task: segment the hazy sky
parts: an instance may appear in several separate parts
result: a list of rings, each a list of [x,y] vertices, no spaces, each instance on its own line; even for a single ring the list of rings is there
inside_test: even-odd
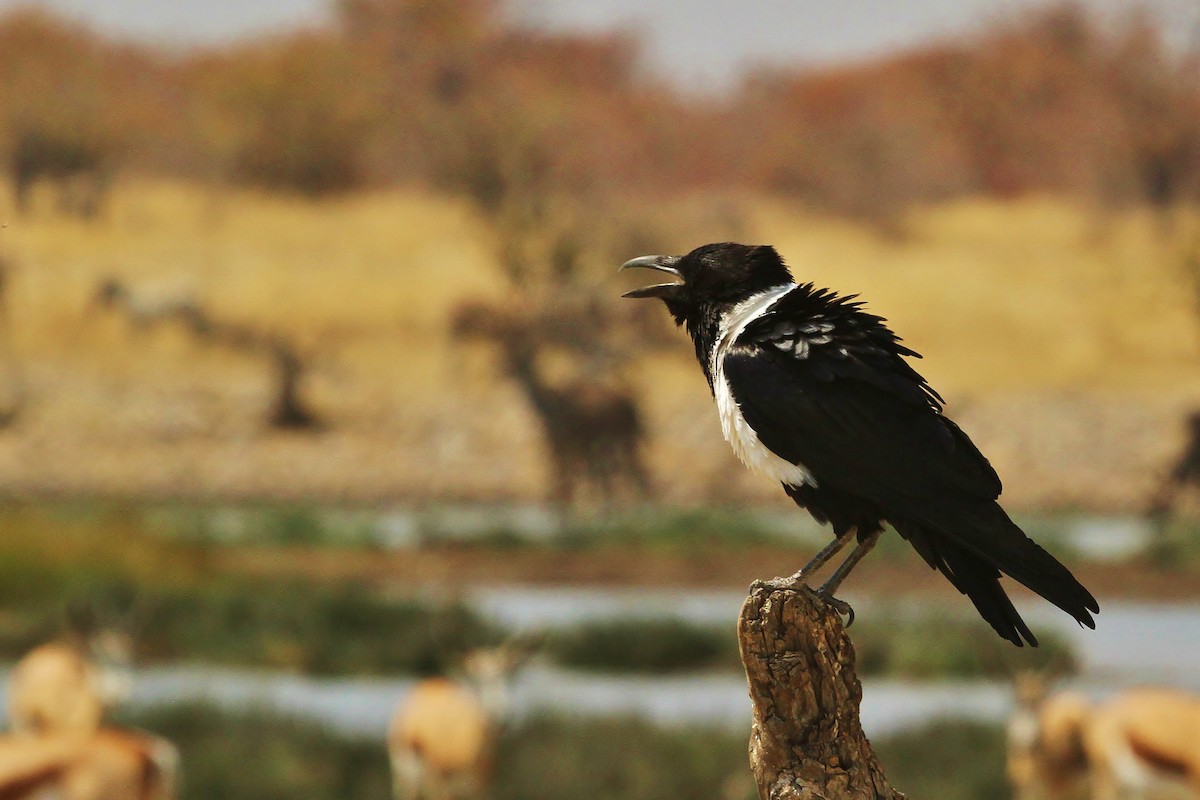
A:
[[[670,0],[509,0],[518,17],[561,30],[601,30],[621,25],[643,32],[650,67],[695,89],[720,88],[735,79],[740,67],[757,62],[825,63],[870,55],[964,30],[1046,0]],[[322,0],[0,0],[0,10],[26,5],[44,6],[92,23],[109,32],[144,39],[180,43],[208,43],[325,20],[329,4]],[[1180,43],[1200,34],[1200,3],[1195,0],[1145,0]],[[1110,12],[1130,8],[1135,0],[1089,0],[1090,4]]]

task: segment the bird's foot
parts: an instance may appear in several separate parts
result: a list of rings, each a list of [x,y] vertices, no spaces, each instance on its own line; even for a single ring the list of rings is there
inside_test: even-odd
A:
[[[814,594],[823,602],[834,609],[840,615],[846,618],[845,627],[849,628],[855,620],[855,613],[850,604],[833,596],[834,588],[827,584],[815,590],[808,586],[806,579],[808,575],[807,570],[802,570],[790,576],[771,579],[756,579],[750,586],[750,592],[762,589],[771,591],[783,589],[795,591],[802,588],[807,589]]]
[[[846,618],[844,625],[846,629],[853,625],[855,618],[855,613],[852,607],[848,603],[833,596],[831,591],[823,588],[816,591],[817,596],[824,602],[831,607],[840,615]]]
[[[806,579],[809,573],[803,569],[790,576],[784,577],[778,577],[771,579],[758,579],[752,582],[750,589],[751,592],[761,589],[773,590],[786,589],[794,590],[802,586],[807,588],[807,584]]]

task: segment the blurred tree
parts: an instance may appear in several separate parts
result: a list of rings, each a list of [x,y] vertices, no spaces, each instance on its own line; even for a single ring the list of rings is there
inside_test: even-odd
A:
[[[195,77],[203,86],[195,113],[210,121],[204,131],[222,169],[236,181],[313,195],[354,189],[368,180],[362,162],[363,144],[370,122],[371,98],[358,89],[359,64],[353,52],[329,31],[294,35],[268,44],[254,43],[212,59]]]
[[[192,176],[207,175],[311,194],[394,183],[424,184],[470,196],[481,212],[513,229],[556,224],[565,206],[627,208],[630,196],[741,190],[785,194],[830,211],[886,220],[908,205],[982,192],[1002,196],[1045,190],[1117,203],[1177,204],[1200,195],[1200,57],[1167,46],[1160,26],[1143,13],[1103,17],[1081,1],[1022,10],[958,39],[865,62],[817,70],[790,68],[759,72],[727,97],[688,96],[648,80],[641,68],[637,35],[624,32],[572,36],[515,24],[501,0],[338,0],[334,25],[173,55],[114,41],[42,13],[21,10],[0,17],[0,149],[9,158],[24,132],[85,146],[133,169]],[[528,273],[523,247],[509,247],[509,268]],[[541,243],[542,251],[587,253],[590,249]]]
[[[1181,200],[1200,198],[1200,50],[1181,60],[1168,51],[1152,20],[1142,14],[1134,16],[1114,45],[1105,70],[1105,79],[1111,82],[1124,126],[1125,144],[1129,151],[1129,177],[1134,187],[1134,199],[1146,202],[1158,209],[1168,209]]]
[[[1200,80],[1197,59],[1181,57],[1164,42],[1161,28],[1144,14],[1133,14],[1106,24],[1083,3],[1066,2],[1023,12],[962,39],[857,65],[815,72],[778,71],[761,73],[748,82],[738,101],[739,116],[760,120],[766,145],[748,158],[755,182],[834,211],[872,218],[890,214],[913,202],[929,202],[975,192],[1004,197],[1042,189],[1110,203],[1149,203],[1161,206],[1200,195],[1195,178],[1200,171]]]
[[[419,148],[428,180],[437,188],[465,197],[492,230],[494,261],[513,293],[511,301],[477,301],[451,321],[457,335],[496,343],[503,373],[521,388],[544,433],[554,484],[552,499],[565,506],[576,500],[585,485],[607,502],[626,478],[645,486],[637,448],[642,434],[636,400],[619,373],[625,363],[611,335],[617,315],[610,290],[601,296],[589,278],[619,262],[625,224],[615,212],[632,166],[618,163],[622,150],[612,145],[613,124],[591,124],[608,113],[618,120],[638,95],[633,76],[634,46],[623,37],[563,37],[515,31],[503,24],[498,3],[487,0],[459,3],[448,0],[347,0],[340,5],[342,30],[385,80],[380,89],[388,99],[382,125],[395,153]],[[547,378],[544,361],[551,352],[570,353],[568,373],[558,381]]]
[[[0,84],[6,88],[0,95],[0,152],[8,165],[43,176],[87,172],[76,168],[82,163],[97,164],[105,176],[127,163],[141,170],[184,170],[195,152],[180,114],[180,91],[174,65],[163,55],[146,48],[112,42],[83,27],[34,9],[19,9],[0,17]]]
[[[104,83],[112,59],[85,32],[40,13],[29,11],[10,16],[0,32],[0,83],[7,88],[0,100],[0,112],[3,116],[6,159],[13,182],[15,204],[21,214],[30,211],[32,186],[43,178],[58,185],[58,209],[88,217],[96,215],[103,192],[105,165],[111,154],[114,129],[105,111],[106,96],[110,94]],[[87,191],[72,191],[87,185]]]

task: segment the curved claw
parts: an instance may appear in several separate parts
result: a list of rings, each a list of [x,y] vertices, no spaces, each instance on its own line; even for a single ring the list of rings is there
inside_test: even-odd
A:
[[[848,628],[852,626],[855,620],[855,613],[852,607],[846,602],[836,598],[829,593],[818,591],[818,596],[838,613],[847,618],[844,627]]]
[[[836,598],[828,588],[823,587],[812,592],[845,619],[844,628],[850,628],[856,619],[854,609],[847,602]],[[774,590],[785,589],[795,590],[805,585],[799,573],[793,576],[770,579],[756,579],[750,585],[749,591],[751,592],[762,589]]]

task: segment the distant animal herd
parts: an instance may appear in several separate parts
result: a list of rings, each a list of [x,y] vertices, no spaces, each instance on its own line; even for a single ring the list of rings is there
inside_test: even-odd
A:
[[[8,734],[0,734],[0,797],[17,800],[172,800],[177,797],[181,762],[186,767],[186,757],[165,737],[108,722],[108,712],[128,698],[137,674],[133,670],[131,637],[120,629],[103,628],[34,647],[15,665],[9,677],[7,692]],[[463,659],[463,679],[431,678],[416,683],[396,707],[386,741],[396,800],[479,800],[488,795],[494,763],[495,741],[511,715],[510,682],[532,652],[530,643],[514,641],[473,651]]]
[[[177,796],[181,766],[186,771],[187,756],[162,736],[109,723],[108,712],[128,698],[135,681],[131,638],[118,630],[104,628],[34,647],[17,663],[10,674],[7,693],[8,734],[0,734],[0,797],[20,800],[172,800]],[[1015,800],[1200,800],[1200,696],[1176,689],[1149,687],[1124,689],[1098,702],[1075,690],[1055,690],[1046,676],[1027,673],[1015,677],[1013,706],[1007,724],[1007,776]],[[418,681],[397,702],[384,744],[391,766],[394,800],[482,800],[490,795],[496,768],[496,742],[513,717],[512,680],[538,648],[536,641],[515,641],[466,653],[459,678],[435,677]]]

